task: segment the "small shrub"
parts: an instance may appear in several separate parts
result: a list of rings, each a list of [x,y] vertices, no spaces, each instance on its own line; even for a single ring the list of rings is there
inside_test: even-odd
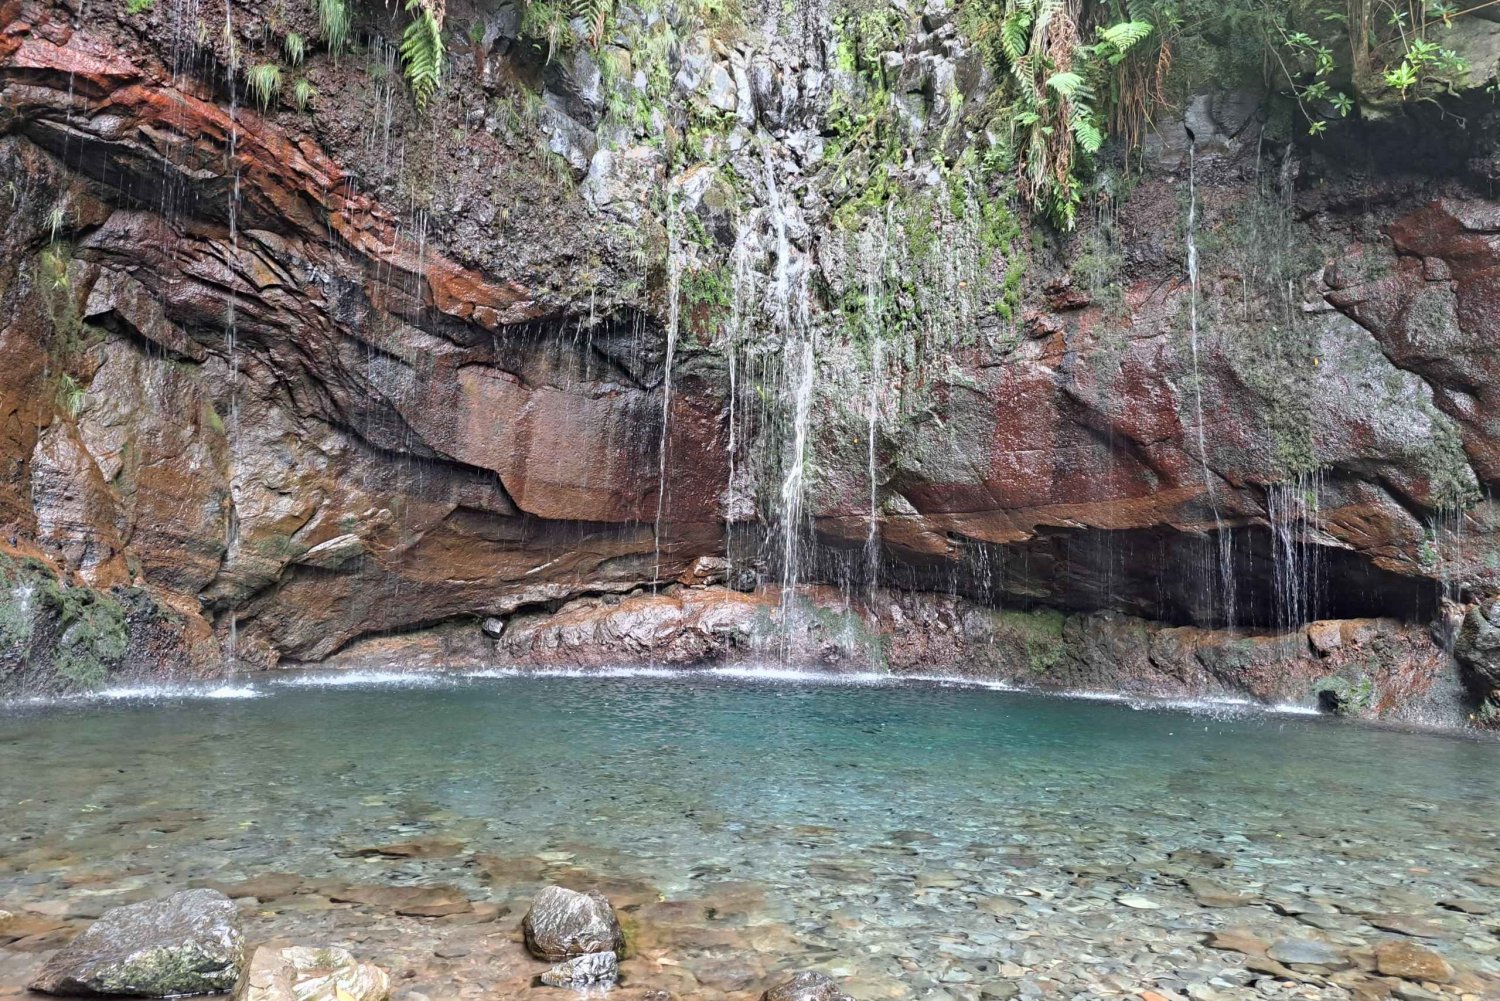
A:
[[[262,63],[251,67],[247,74],[248,88],[253,98],[263,111],[268,109],[277,99],[282,83],[282,73],[279,65],[272,63]]]

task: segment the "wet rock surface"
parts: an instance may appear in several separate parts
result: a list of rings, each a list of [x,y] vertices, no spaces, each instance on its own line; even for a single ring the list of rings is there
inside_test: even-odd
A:
[[[616,954],[624,950],[625,938],[610,902],[596,890],[578,892],[559,886],[550,886],[537,895],[523,919],[522,925],[527,947],[536,957],[552,961],[572,959],[602,953]]]
[[[359,962],[346,950],[334,947],[293,946],[286,948],[263,947],[256,949],[242,975],[233,995],[233,1001],[387,1001],[391,993],[390,978],[386,972],[373,964]]]
[[[229,898],[210,889],[186,890],[166,898],[111,908],[47,961],[30,985],[32,990],[61,995],[87,994],[156,997],[223,992],[234,988],[245,952],[238,911]]]
[[[611,951],[587,953],[557,964],[542,974],[539,979],[542,984],[555,987],[585,987],[591,985],[611,985],[619,978],[619,967],[616,954]]]

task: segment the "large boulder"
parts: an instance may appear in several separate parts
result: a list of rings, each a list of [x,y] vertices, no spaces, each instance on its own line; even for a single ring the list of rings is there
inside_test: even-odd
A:
[[[227,896],[214,890],[200,889],[178,892],[170,897],[112,908],[47,962],[30,986],[32,990],[61,995],[115,995],[157,997],[223,992],[234,988],[245,955],[237,908]]]
[[[1500,689],[1500,598],[1476,605],[1466,615],[1460,628],[1454,649],[1455,656],[1467,669],[1472,686],[1484,693]]]
[[[279,949],[264,947],[257,949],[235,992],[233,1001],[386,1001],[390,993],[390,978],[384,970],[372,964],[359,962],[346,950],[339,948],[314,948],[298,946]]]
[[[809,971],[804,971],[795,974],[787,980],[767,990],[762,994],[761,1001],[855,1001],[852,997],[843,992],[833,980],[825,974]]]
[[[578,892],[558,886],[548,886],[536,896],[522,923],[527,948],[538,958],[556,962],[599,952],[622,952],[624,945],[624,935],[610,902],[596,891]]]

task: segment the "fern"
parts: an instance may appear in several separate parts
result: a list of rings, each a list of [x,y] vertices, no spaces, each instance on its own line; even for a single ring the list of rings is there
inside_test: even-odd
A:
[[[400,51],[404,67],[404,73],[418,108],[424,108],[437,88],[443,68],[445,49],[440,23],[432,8],[421,0],[408,0],[406,10],[414,16],[403,33]]]
[[[1064,98],[1070,98],[1082,91],[1086,91],[1085,82],[1082,76],[1072,72],[1067,71],[1055,73],[1047,79],[1046,86]]]
[[[589,29],[590,44],[597,48],[604,36],[608,22],[613,12],[615,0],[573,0],[573,15],[583,20]]]
[[[1150,35],[1154,29],[1152,23],[1141,21],[1125,21],[1100,29],[1100,37],[1116,50],[1117,54],[1122,55],[1138,43]]]
[[[281,88],[282,80],[281,68],[275,63],[262,63],[251,67],[247,74],[247,82],[250,93],[264,112],[276,100]]]
[[[319,0],[319,20],[321,32],[330,52],[335,55],[342,51],[348,43],[351,25],[350,15],[345,0]]]
[[[283,49],[289,64],[294,67],[299,65],[305,60],[306,46],[304,38],[299,33],[289,32],[283,42]]]

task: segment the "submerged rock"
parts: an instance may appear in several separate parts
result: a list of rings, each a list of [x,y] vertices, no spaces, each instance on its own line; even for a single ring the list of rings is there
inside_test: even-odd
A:
[[[234,1001],[385,1001],[391,992],[388,973],[374,964],[358,962],[349,952],[340,948],[314,948],[298,946],[280,949],[264,947],[257,949],[234,994]]]
[[[112,908],[47,962],[29,987],[44,993],[70,995],[88,994],[151,997],[222,992],[234,988],[245,953],[236,907],[226,895],[210,889],[194,889],[160,899]]]
[[[831,978],[824,974],[810,971],[803,971],[794,975],[789,979],[769,989],[762,994],[761,1001],[855,1001],[849,995],[845,994]]]
[[[611,950],[585,954],[555,965],[540,976],[540,980],[545,985],[559,987],[575,987],[596,984],[612,984],[618,979],[619,969],[616,953]]]
[[[523,919],[522,926],[528,951],[542,960],[559,961],[601,952],[622,952],[624,945],[624,935],[610,902],[596,891],[578,892],[558,886],[549,886],[539,893]]]

